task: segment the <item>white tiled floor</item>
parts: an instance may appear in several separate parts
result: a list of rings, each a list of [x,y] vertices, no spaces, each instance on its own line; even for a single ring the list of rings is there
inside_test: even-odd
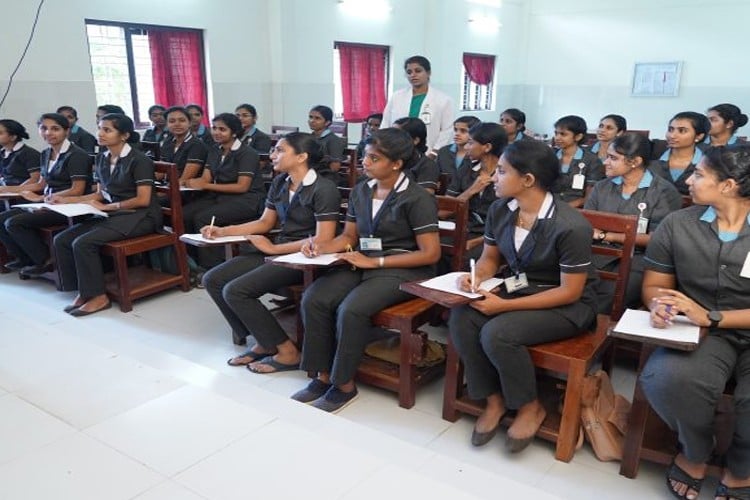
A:
[[[259,498],[350,499],[404,498],[409,493],[425,499],[512,498],[668,498],[660,468],[646,464],[635,481],[618,476],[618,464],[598,462],[587,447],[577,453],[570,465],[555,461],[551,444],[539,440],[517,457],[504,453],[500,437],[484,448],[476,449],[468,443],[474,420],[465,416],[454,424],[441,419],[442,380],[420,390],[413,410],[400,409],[393,394],[361,386],[361,397],[336,417],[291,401],[288,396],[308,382],[301,372],[263,376],[227,366],[225,360],[242,349],[231,344],[230,332],[204,291],[172,292],[137,302],[133,311],[125,315],[116,308],[85,318],[75,319],[61,312],[73,295],[56,292],[48,282],[20,281],[16,275],[0,275],[0,500],[70,499],[207,500]],[[632,392],[632,375],[619,370],[614,383],[625,394]]]

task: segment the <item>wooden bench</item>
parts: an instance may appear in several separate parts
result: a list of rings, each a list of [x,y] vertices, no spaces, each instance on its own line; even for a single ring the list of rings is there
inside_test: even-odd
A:
[[[531,358],[538,371],[565,380],[564,392],[547,400],[540,394],[547,411],[547,417],[536,436],[556,443],[555,458],[569,463],[574,454],[579,435],[581,410],[581,394],[584,377],[590,372],[594,364],[604,353],[609,345],[607,330],[611,317],[605,315],[598,315],[596,328],[570,339],[536,345],[528,348]],[[611,318],[619,319],[624,309],[624,296],[630,271],[630,263],[634,251],[637,225],[637,217],[585,210],[580,211],[596,229],[626,234],[623,246],[596,245],[592,247],[592,253],[617,256],[620,260],[618,273],[599,271],[600,278],[616,281]],[[469,399],[465,391],[463,365],[453,345],[449,341],[443,403],[443,418],[452,422],[456,421],[462,412],[477,416],[483,411],[483,403]],[[563,396],[562,413],[558,409],[559,396]],[[505,417],[504,422],[512,422],[511,417]]]
[[[162,232],[111,242],[102,246],[101,253],[112,258],[114,262],[114,273],[107,276],[106,285],[108,296],[119,303],[122,312],[131,312],[133,300],[154,294],[167,289],[179,286],[184,293],[190,290],[186,248],[179,238],[184,232],[184,227],[177,169],[175,163],[155,162],[155,172],[164,174],[168,185],[155,187],[158,190],[166,192],[169,200],[169,207],[161,207],[167,229]],[[143,266],[128,268],[127,257],[167,247],[173,247],[179,274],[174,275]]]

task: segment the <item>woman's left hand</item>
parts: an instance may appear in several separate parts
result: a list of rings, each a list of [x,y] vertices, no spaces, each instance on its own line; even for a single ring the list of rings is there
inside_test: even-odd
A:
[[[275,246],[266,236],[260,235],[247,235],[246,237],[247,241],[251,243],[256,248],[265,254],[270,255],[274,254]]]
[[[484,295],[482,299],[475,300],[470,303],[471,307],[488,316],[495,315],[508,310],[508,305],[509,301],[487,291],[479,289],[475,292]]]
[[[659,289],[660,296],[656,297],[656,302],[667,306],[670,311],[673,315],[680,313],[684,314],[691,322],[699,326],[707,327],[711,324],[708,318],[708,310],[704,308],[683,293],[676,290],[668,289]]]
[[[374,269],[378,267],[379,262],[379,258],[374,258],[368,257],[359,252],[345,252],[336,254],[338,258],[352,264],[352,266],[363,269]]]
[[[87,202],[93,207],[99,210],[105,211],[109,211],[116,210],[113,208],[108,208],[110,204],[105,204],[97,200],[91,200]]]
[[[28,201],[33,202],[40,202],[45,201],[43,195],[40,195],[31,191],[22,191],[20,194],[21,197]]]

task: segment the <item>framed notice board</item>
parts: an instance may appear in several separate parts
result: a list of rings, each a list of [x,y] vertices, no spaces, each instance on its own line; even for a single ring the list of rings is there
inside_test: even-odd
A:
[[[682,62],[676,62],[646,63],[636,63],[634,67],[633,79],[631,89],[631,96],[658,97],[675,97],[678,95]]]

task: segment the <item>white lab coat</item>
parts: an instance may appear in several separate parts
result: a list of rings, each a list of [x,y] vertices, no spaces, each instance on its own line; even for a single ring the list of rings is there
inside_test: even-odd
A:
[[[453,102],[449,96],[429,85],[428,91],[420,109],[419,118],[426,122],[428,151],[437,150],[452,142],[453,125],[454,117]],[[412,87],[394,91],[384,110],[381,128],[390,127],[397,119],[408,116],[412,97]]]

